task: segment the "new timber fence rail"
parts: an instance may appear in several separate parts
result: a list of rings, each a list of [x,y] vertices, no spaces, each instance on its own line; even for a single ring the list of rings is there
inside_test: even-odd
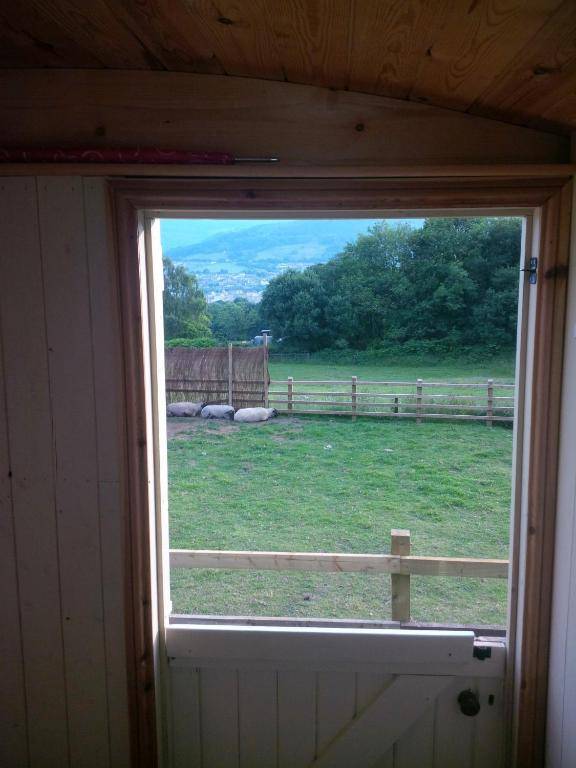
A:
[[[491,379],[481,382],[438,382],[419,379],[415,381],[382,381],[360,380],[356,375],[346,380],[295,380],[292,376],[285,380],[271,379],[265,405],[274,407],[279,413],[290,414],[345,415],[355,419],[359,416],[400,418],[414,418],[418,424],[426,419],[469,420],[485,422],[488,427],[498,422],[514,422],[515,384],[498,383]]]
[[[508,560],[415,556],[410,554],[410,531],[393,529],[391,533],[391,554],[356,554],[244,551],[198,550],[170,550],[170,568],[296,571],[353,572],[389,574],[391,579],[391,612],[393,621],[410,622],[410,575],[427,576],[442,576],[466,578],[489,578],[508,579]]]

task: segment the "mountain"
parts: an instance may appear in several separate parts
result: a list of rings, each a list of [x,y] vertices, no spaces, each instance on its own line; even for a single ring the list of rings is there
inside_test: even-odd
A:
[[[271,223],[271,221],[260,221],[240,219],[231,220],[221,219],[198,219],[194,220],[186,219],[162,219],[161,224],[161,241],[164,252],[183,246],[188,246],[202,241],[214,235],[226,232],[241,230],[253,227],[260,223]]]
[[[235,224],[245,225],[245,221],[233,220],[220,223],[224,230],[198,241],[198,230],[203,222],[187,220],[190,232],[188,244],[166,249],[165,254],[176,263],[184,266],[198,277],[199,283],[209,301],[228,300],[241,296],[257,302],[263,290],[271,278],[289,268],[302,269],[313,264],[326,262],[341,251],[347,243],[355,241],[359,234],[364,233],[379,219],[303,219],[278,221],[251,222],[252,226],[236,229]],[[408,221],[419,227],[421,220],[395,220],[396,222]],[[164,244],[164,221],[161,225],[162,239]],[[180,230],[179,237],[184,237],[184,231]]]

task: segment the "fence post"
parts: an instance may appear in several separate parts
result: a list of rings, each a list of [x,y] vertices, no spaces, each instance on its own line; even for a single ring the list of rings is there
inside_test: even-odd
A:
[[[233,347],[231,341],[228,345],[228,404],[233,406]]]
[[[287,395],[288,405],[288,411],[293,411],[293,377],[288,377]]]
[[[396,414],[400,413],[399,412],[399,399],[396,395],[394,398],[394,405],[393,412]]]
[[[269,390],[268,367],[268,358],[269,354],[268,339],[268,331],[263,331],[264,352],[263,353],[263,376],[264,398],[264,407],[269,408]]]
[[[352,414],[352,420],[355,421],[357,412],[357,376],[352,376],[351,385],[351,392]]]
[[[417,379],[416,392],[416,410],[417,414],[416,423],[421,423],[422,419],[421,420],[422,408],[422,401],[423,379]]]
[[[396,574],[391,574],[391,598],[392,620],[406,623],[410,621],[410,575]],[[409,555],[411,547],[410,531],[402,529],[391,529],[391,555]]]
[[[488,379],[487,384],[487,407],[486,422],[487,426],[491,427],[493,426],[494,404],[494,383],[492,379]]]

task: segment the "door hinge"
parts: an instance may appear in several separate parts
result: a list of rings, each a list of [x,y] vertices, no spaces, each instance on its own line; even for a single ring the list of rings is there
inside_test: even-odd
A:
[[[531,257],[529,261],[529,265],[519,271],[527,273],[529,282],[531,284],[537,284],[537,279],[538,257]]]

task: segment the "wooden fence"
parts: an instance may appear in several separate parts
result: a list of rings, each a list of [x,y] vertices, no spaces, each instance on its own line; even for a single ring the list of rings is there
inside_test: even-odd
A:
[[[296,414],[345,415],[355,419],[359,416],[403,418],[414,418],[418,424],[425,419],[450,419],[483,421],[489,426],[496,422],[512,422],[514,418],[514,383],[497,383],[492,379],[473,383],[425,381],[421,379],[414,381],[369,381],[353,376],[347,380],[296,380],[291,377],[285,380],[271,380],[267,403],[277,409],[279,413]]]
[[[193,550],[170,550],[170,568],[296,571],[355,572],[389,574],[391,579],[391,613],[393,621],[410,622],[411,575],[426,576],[442,576],[466,578],[508,578],[508,560],[492,559],[458,558],[415,556],[410,554],[411,539],[410,531],[392,529],[390,554],[353,554],[249,551]]]
[[[267,335],[264,345],[258,348],[234,348],[232,344],[225,348],[210,348],[206,349],[184,348],[167,349],[165,353],[165,367],[166,371],[165,388],[168,403],[186,400],[199,401],[210,403],[227,403],[237,408],[264,406],[268,396],[269,379]]]

